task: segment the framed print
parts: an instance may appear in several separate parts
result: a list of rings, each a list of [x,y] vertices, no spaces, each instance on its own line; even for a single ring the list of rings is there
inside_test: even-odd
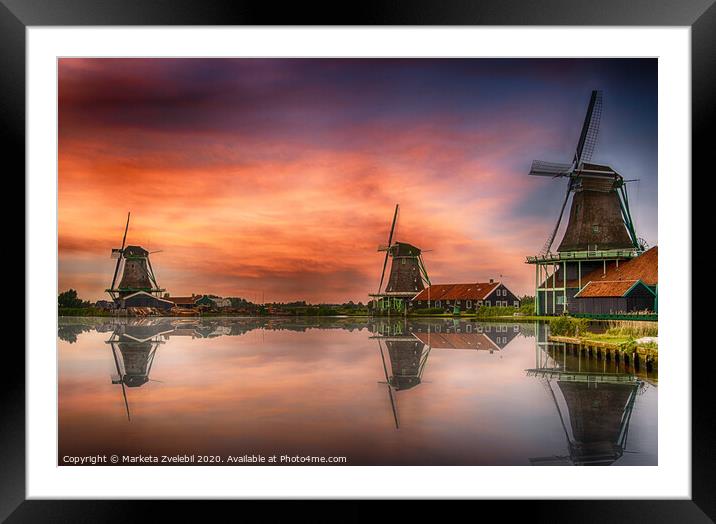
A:
[[[573,519],[576,512],[604,520],[704,521],[713,519],[713,411],[708,402],[709,352],[692,352],[691,238],[691,206],[692,172],[706,171],[706,128],[713,116],[715,9],[711,2],[608,4],[535,5],[520,3],[362,5],[350,20],[329,13],[242,11],[227,3],[146,3],[20,2],[5,1],[2,8],[3,92],[7,101],[7,142],[26,176],[26,355],[13,354],[4,390],[3,517],[14,523],[45,518],[75,521],[88,510],[102,520],[127,519],[138,499],[508,499],[531,500],[518,507],[549,520]],[[152,519],[160,507],[145,500],[140,510]]]

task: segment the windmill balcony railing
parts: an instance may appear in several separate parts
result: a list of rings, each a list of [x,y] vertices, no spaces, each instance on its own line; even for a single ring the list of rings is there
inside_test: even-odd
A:
[[[527,263],[533,264],[535,263],[554,262],[570,260],[605,259],[614,258],[612,259],[623,258],[633,258],[639,255],[640,251],[636,249],[620,249],[618,250],[603,250],[581,251],[565,252],[551,253],[543,255],[530,256],[526,257]]]

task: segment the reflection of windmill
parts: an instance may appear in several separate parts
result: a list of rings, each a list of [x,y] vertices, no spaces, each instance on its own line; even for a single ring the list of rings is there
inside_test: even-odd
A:
[[[378,309],[390,312],[391,310],[404,311],[409,300],[425,288],[425,284],[431,285],[422,257],[422,250],[408,243],[394,241],[394,234],[399,211],[399,204],[396,205],[387,244],[378,248],[379,252],[386,252],[379,285],[378,293],[369,295],[376,299]],[[389,257],[392,259],[389,277],[384,289],[383,285]]]
[[[402,329],[391,326],[381,329],[382,334],[371,337],[378,339],[379,348],[385,377],[385,381],[388,391],[396,427],[399,428],[399,422],[395,392],[414,388],[422,382],[422,377],[430,352],[430,347],[409,332],[408,328],[404,325]],[[383,341],[388,354],[387,359],[383,349]]]
[[[570,369],[565,351],[562,358],[557,357],[558,349],[549,354],[549,345],[537,341],[537,368],[527,370],[528,375],[539,377],[554,402],[567,443],[569,455],[531,458],[530,462],[535,465],[563,464],[586,465],[609,465],[619,459],[625,451],[630,420],[637,394],[645,385],[630,373],[611,373]],[[542,348],[543,344],[547,349],[547,354]]]
[[[160,322],[143,320],[135,323],[118,324],[107,342],[111,348],[117,376],[112,378],[112,384],[121,384],[128,420],[131,420],[128,401],[125,387],[140,387],[148,382],[156,352],[160,344],[164,343],[162,337],[174,331],[174,327],[166,322]]]
[[[570,194],[574,194],[567,227],[557,252],[588,251],[639,248],[639,243],[631,216],[625,182],[622,176],[609,166],[589,163],[597,140],[602,110],[602,95],[600,91],[592,91],[588,108],[572,162],[568,164],[534,161],[529,175],[568,179],[567,189],[557,223],[544,245],[541,254],[550,253],[556,235]]]
[[[165,290],[158,286],[149,257],[150,252],[139,246],[133,245],[125,246],[130,217],[129,212],[121,248],[112,248],[112,257],[117,259],[111,286],[106,290],[115,302],[121,298],[139,291],[158,295]],[[122,277],[119,284],[115,287],[120,268],[122,265]]]

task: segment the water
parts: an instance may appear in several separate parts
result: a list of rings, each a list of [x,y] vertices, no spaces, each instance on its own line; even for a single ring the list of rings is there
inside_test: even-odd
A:
[[[347,465],[561,465],[582,464],[657,465],[657,378],[654,371],[578,355],[546,342],[547,326],[530,323],[482,323],[458,320],[319,319],[315,318],[117,319],[61,318],[58,333],[59,377],[59,464],[67,464],[66,457],[103,456],[193,456],[194,465],[206,455],[226,466],[228,458],[259,457],[344,457]]]

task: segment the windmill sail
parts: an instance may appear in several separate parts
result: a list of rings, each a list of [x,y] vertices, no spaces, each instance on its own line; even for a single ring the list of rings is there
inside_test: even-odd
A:
[[[534,176],[546,176],[553,177],[568,176],[573,168],[572,164],[558,163],[536,160],[533,161],[529,175]]]
[[[386,253],[383,266],[378,292],[379,294],[382,288],[390,250],[392,246],[392,242],[393,236],[398,214],[399,208],[399,204],[396,204],[394,215],[389,235],[388,243],[386,249]]]
[[[570,194],[574,194],[571,205],[566,229],[557,251],[564,252],[607,250],[638,248],[637,238],[628,208],[628,201],[623,177],[609,166],[590,163],[598,137],[603,105],[601,91],[594,90],[591,94],[587,110],[575,151],[572,164],[559,163],[536,160],[532,163],[529,175],[568,179],[567,192],[561,206],[557,222],[547,239],[540,254],[544,255],[550,252],[561,223]]]
[[[128,212],[127,220],[122,242],[122,246],[119,250],[115,249],[112,250],[112,257],[114,258],[117,252],[117,260],[111,286],[111,289],[114,289],[121,261],[125,246],[129,223],[130,217],[130,212]]]
[[[593,153],[595,147],[598,134],[602,111],[602,95],[601,91],[594,90],[591,95],[589,104],[578,143],[575,155],[574,160],[576,166],[583,162],[589,162]]]

